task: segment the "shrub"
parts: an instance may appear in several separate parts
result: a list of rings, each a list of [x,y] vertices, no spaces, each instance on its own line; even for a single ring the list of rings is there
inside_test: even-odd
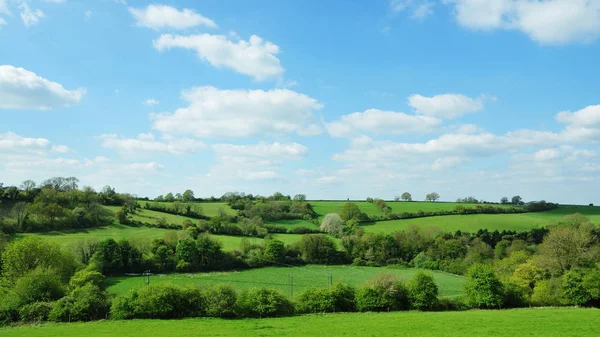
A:
[[[48,316],[51,311],[53,307],[52,303],[46,302],[36,302],[24,306],[19,309],[19,316],[22,321],[30,323],[35,322],[40,322],[48,320]]]
[[[469,305],[476,308],[491,308],[500,307],[503,302],[503,286],[493,270],[490,266],[481,264],[475,264],[468,270],[465,285],[466,298]]]
[[[564,275],[563,283],[565,296],[570,299],[570,303],[577,305],[598,305],[600,302],[600,269],[573,269]]]
[[[223,285],[219,285],[207,290],[206,295],[206,315],[212,317],[233,317],[235,314],[235,308],[237,297],[235,290],[231,286]]]
[[[88,321],[106,318],[109,312],[110,306],[107,294],[101,290],[96,286],[92,284],[88,284],[76,289],[69,295],[62,298],[54,304],[52,311],[49,314],[49,320],[66,322],[75,321]]]
[[[300,294],[296,301],[296,308],[299,313],[318,313],[333,312],[335,309],[335,304],[334,297],[331,290],[326,288],[310,288]]]
[[[264,288],[260,288],[258,289],[252,289],[241,293],[236,304],[238,315],[242,317],[256,317],[260,318],[265,317],[271,317],[288,315],[293,313],[293,307],[290,301],[286,297],[276,290]]]
[[[356,306],[355,301],[356,292],[355,288],[347,284],[337,283],[334,287],[332,291],[334,302],[334,311],[339,312],[351,312],[356,310]]]
[[[24,275],[17,280],[13,289],[18,298],[19,306],[31,303],[53,301],[58,299],[65,295],[65,291],[64,286],[57,272],[50,270],[46,270],[39,268]]]
[[[158,285],[152,285],[142,288],[138,291],[138,295],[135,301],[134,310],[135,318],[177,318],[186,317],[185,312],[188,310],[185,295],[181,288],[170,284],[160,284]]]
[[[383,274],[375,277],[369,284],[358,289],[356,293],[356,306],[359,311],[387,311],[400,310],[408,308],[408,292],[405,286],[402,282],[398,281],[390,274]]]
[[[557,306],[564,305],[563,291],[562,280],[559,278],[553,278],[553,279],[537,281],[531,297],[531,303],[536,306]]]
[[[91,284],[101,288],[104,280],[104,276],[100,273],[92,270],[85,269],[79,271],[72,276],[69,283],[70,288],[73,289],[82,287],[88,284]]]
[[[419,271],[408,284],[410,304],[412,308],[420,310],[430,310],[437,307],[438,299],[438,288],[432,276]]]

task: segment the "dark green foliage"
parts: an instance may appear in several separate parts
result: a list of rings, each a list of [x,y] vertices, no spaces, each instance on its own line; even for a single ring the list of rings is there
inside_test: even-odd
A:
[[[285,261],[285,256],[286,252],[285,245],[281,240],[271,239],[266,242],[264,253],[264,257],[267,262],[271,264],[277,265]]]
[[[591,269],[573,269],[564,275],[563,286],[565,295],[571,304],[579,305],[583,306],[590,305],[596,306],[600,305],[600,269],[595,268]]]
[[[335,242],[328,236],[321,234],[309,234],[304,236],[295,244],[303,260],[308,263],[325,264],[338,262],[339,257]]]
[[[356,293],[356,306],[359,311],[385,311],[404,310],[409,308],[408,290],[403,283],[395,279],[392,275],[386,274],[382,274],[373,279],[369,284],[359,288]]]
[[[438,288],[435,281],[431,275],[420,272],[418,272],[408,284],[409,293],[409,297],[411,308],[419,310],[431,310],[437,307],[438,303]]]
[[[219,285],[206,290],[206,315],[210,317],[233,317],[235,314],[235,307],[237,299],[237,295],[235,291],[232,287],[224,285]]]
[[[360,211],[359,207],[356,204],[352,203],[346,203],[342,209],[339,214],[343,221],[348,221],[354,219],[360,221],[367,221],[369,220],[368,216],[364,213]]]
[[[503,303],[503,286],[491,266],[480,264],[475,264],[468,270],[465,285],[466,299],[469,305],[476,308],[500,308]]]
[[[318,313],[335,312],[335,306],[334,297],[331,290],[326,288],[309,288],[298,296],[296,300],[296,308],[297,312],[302,313]]]
[[[19,316],[22,322],[33,323],[42,322],[48,320],[49,315],[53,308],[53,304],[49,302],[36,302],[21,307],[19,310]]]
[[[276,290],[265,288],[261,288],[257,289],[252,289],[247,291],[243,291],[238,298],[236,304],[238,317],[256,317],[260,318],[265,317],[272,317],[289,315],[293,313],[293,305],[287,298]]]
[[[48,316],[48,320],[55,321],[67,322],[76,321],[88,321],[102,319],[107,317],[110,309],[110,303],[108,299],[108,295],[93,284],[87,284],[82,287],[74,289],[69,295],[62,298],[56,302]]]
[[[65,295],[65,286],[56,270],[38,268],[22,276],[16,280],[13,290],[18,298],[18,302],[20,306],[36,302],[48,302],[56,300]]]

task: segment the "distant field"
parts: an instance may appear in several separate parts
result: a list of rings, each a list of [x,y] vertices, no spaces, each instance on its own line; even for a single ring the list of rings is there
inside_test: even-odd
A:
[[[475,207],[477,204],[472,204],[448,202],[422,202],[418,201],[412,202],[399,202],[389,201],[385,203],[392,208],[392,213],[398,213],[409,212],[413,213],[420,210],[425,211],[454,210],[457,206],[461,205],[465,207]],[[309,201],[315,211],[319,216],[323,216],[328,213],[337,213],[341,211],[343,207],[347,202],[351,202],[357,205],[361,210],[369,215],[382,215],[383,213],[375,204],[364,201]],[[503,205],[495,204],[493,206],[506,207],[510,207],[513,205]]]
[[[600,330],[600,309],[565,308],[541,308],[537,309],[489,310],[458,311],[454,312],[421,312],[361,313],[322,314],[280,318],[235,320],[219,319],[147,320],[113,321],[109,320],[85,323],[60,323],[0,328],[0,336],[23,337],[81,337],[137,336],[152,337],[231,336],[257,336],[272,337],[295,336],[341,336],[450,337],[505,337],[526,336],[549,337],[597,337]]]
[[[180,230],[173,230],[156,228],[138,227],[132,227],[118,224],[114,224],[109,226],[82,230],[73,230],[57,231],[42,233],[23,233],[17,234],[12,238],[17,239],[32,236],[37,236],[50,241],[55,242],[64,247],[68,247],[75,242],[82,240],[90,240],[101,241],[110,238],[117,240],[124,239],[151,239],[163,238],[166,232],[184,233]],[[219,235],[213,235],[212,237],[218,239],[223,245],[223,250],[228,251],[239,249],[241,241],[245,237]],[[273,236],[287,244],[291,244],[299,240],[302,235],[284,234],[278,234]],[[252,243],[261,243],[264,239],[246,237]]]
[[[202,208],[203,212],[206,216],[212,217],[218,215],[219,209],[223,209],[227,214],[232,215],[237,215],[237,211],[231,208],[227,203],[221,202],[211,203],[213,202],[207,202],[203,203],[191,203]],[[156,202],[152,201],[148,201],[138,200],[138,204],[143,208],[146,203],[147,202],[151,204]],[[169,202],[161,202],[158,204],[165,206],[170,206],[174,203]]]
[[[390,233],[402,230],[406,228],[410,225],[416,225],[420,227],[437,227],[446,232],[454,232],[458,230],[465,231],[475,232],[480,229],[497,230],[501,231],[505,230],[526,231],[538,227],[545,226],[554,221],[559,220],[566,215],[572,214],[578,212],[587,216],[593,223],[600,224],[600,207],[596,206],[560,206],[559,208],[549,211],[544,212],[513,214],[487,214],[455,215],[439,216],[397,220],[381,221],[370,224],[363,227],[367,232],[382,233]]]
[[[289,228],[304,227],[317,229],[319,226],[309,221],[303,220],[279,220],[277,221],[270,221],[265,223],[265,224],[270,225],[285,226],[283,227]]]
[[[290,276],[293,276],[294,291],[294,297],[309,287],[328,287],[330,274],[334,283],[341,282],[357,286],[367,282],[376,275],[383,272],[392,274],[400,279],[409,280],[419,270],[415,269],[393,269],[381,267],[326,266],[316,265],[311,265],[303,267],[275,267],[255,269],[237,272],[220,272],[189,274],[172,274],[161,276],[150,276],[150,283],[194,284],[203,285],[228,284],[241,289],[257,287],[267,287],[277,289],[290,297]],[[458,296],[462,294],[463,277],[434,271],[426,271],[434,276],[440,290],[440,296]],[[107,279],[108,291],[115,294],[123,294],[131,289],[144,286],[144,277],[113,277]]]
[[[133,220],[151,224],[155,224],[159,219],[164,218],[166,219],[167,223],[181,225],[185,219],[192,221],[193,223],[197,223],[199,220],[193,218],[177,215],[161,212],[144,209],[139,209],[135,214],[129,215]],[[108,209],[115,213],[121,208],[118,206],[104,206]]]

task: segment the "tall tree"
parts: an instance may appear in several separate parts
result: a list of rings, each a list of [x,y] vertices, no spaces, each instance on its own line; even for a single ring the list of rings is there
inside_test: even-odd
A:
[[[408,192],[404,192],[401,196],[402,200],[407,201],[412,201],[412,197],[410,193]]]
[[[191,202],[195,200],[194,192],[193,191],[188,189],[188,190],[185,191],[182,196],[182,201],[187,202]]]

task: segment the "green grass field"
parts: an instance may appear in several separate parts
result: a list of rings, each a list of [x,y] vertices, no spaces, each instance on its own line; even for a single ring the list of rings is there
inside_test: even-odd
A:
[[[299,336],[359,336],[434,337],[505,337],[526,336],[549,337],[597,337],[600,330],[600,309],[564,308],[542,308],[540,309],[526,309],[449,312],[352,313],[309,315],[282,318],[231,320],[205,318],[201,319],[161,320],[102,321],[86,323],[68,323],[35,325],[4,328],[0,329],[0,336],[23,337],[93,337],[132,336],[157,337],[228,336],[262,336],[266,337]]]
[[[341,282],[357,286],[368,281],[378,274],[383,272],[395,275],[398,279],[409,280],[419,269],[394,269],[382,267],[327,266],[317,265],[310,265],[302,267],[275,267],[254,269],[236,272],[216,272],[206,273],[157,275],[150,278],[150,283],[195,284],[202,285],[229,284],[234,287],[244,289],[256,287],[267,287],[276,289],[287,295],[291,295],[290,276],[293,276],[294,296],[311,287],[327,287],[331,276],[333,283]],[[439,288],[441,296],[458,296],[462,294],[463,277],[441,272],[426,271],[434,276]],[[144,286],[144,277],[135,276],[133,277],[113,277],[107,279],[108,291],[115,294],[122,294],[133,288]]]
[[[566,215],[577,213],[585,214],[593,223],[600,224],[600,207],[596,206],[560,206],[559,208],[545,212],[510,214],[485,214],[455,215],[439,216],[409,219],[381,221],[366,225],[363,227],[367,232],[380,233],[391,233],[402,230],[411,225],[416,225],[423,228],[432,227],[438,227],[441,231],[454,232],[458,230],[474,232],[480,229],[497,230],[501,231],[506,230],[525,231],[547,225],[553,221],[559,220]]]
[[[146,239],[150,240],[164,237],[165,233],[172,232],[183,234],[182,230],[173,230],[156,228],[138,227],[133,227],[117,224],[91,229],[56,231],[41,233],[22,233],[14,235],[12,239],[17,239],[32,236],[37,236],[50,241],[55,242],[66,248],[67,248],[77,241],[86,240],[101,241],[110,238],[117,240],[124,239]],[[241,241],[245,237],[219,235],[213,235],[212,237],[218,239],[223,245],[223,250],[228,251],[239,249]],[[287,244],[291,244],[300,239],[301,235],[289,234],[278,234],[273,236]],[[260,238],[250,238],[246,237],[252,243],[260,243],[264,240]]]
[[[214,203],[208,202],[204,203],[193,203],[193,205],[200,206],[204,214],[205,215],[211,217],[218,215],[220,209],[224,210],[227,214],[232,215],[237,215],[237,211],[231,208],[227,203],[223,202],[216,202]],[[147,202],[151,204],[156,202],[152,201],[147,201],[137,200],[138,204],[143,208],[146,203]],[[171,208],[172,202],[160,202],[159,204],[162,206],[167,206]]]
[[[457,206],[461,205],[465,207],[475,207],[474,204],[447,202],[401,202],[387,201],[386,204],[391,207],[393,213],[398,213],[409,212],[413,213],[420,210],[425,211],[454,210]],[[321,217],[328,213],[338,213],[347,202],[355,203],[361,210],[370,216],[375,215],[383,215],[382,211],[374,204],[363,201],[309,201],[316,213]],[[507,207],[511,207],[511,205],[495,205],[493,206]]]

